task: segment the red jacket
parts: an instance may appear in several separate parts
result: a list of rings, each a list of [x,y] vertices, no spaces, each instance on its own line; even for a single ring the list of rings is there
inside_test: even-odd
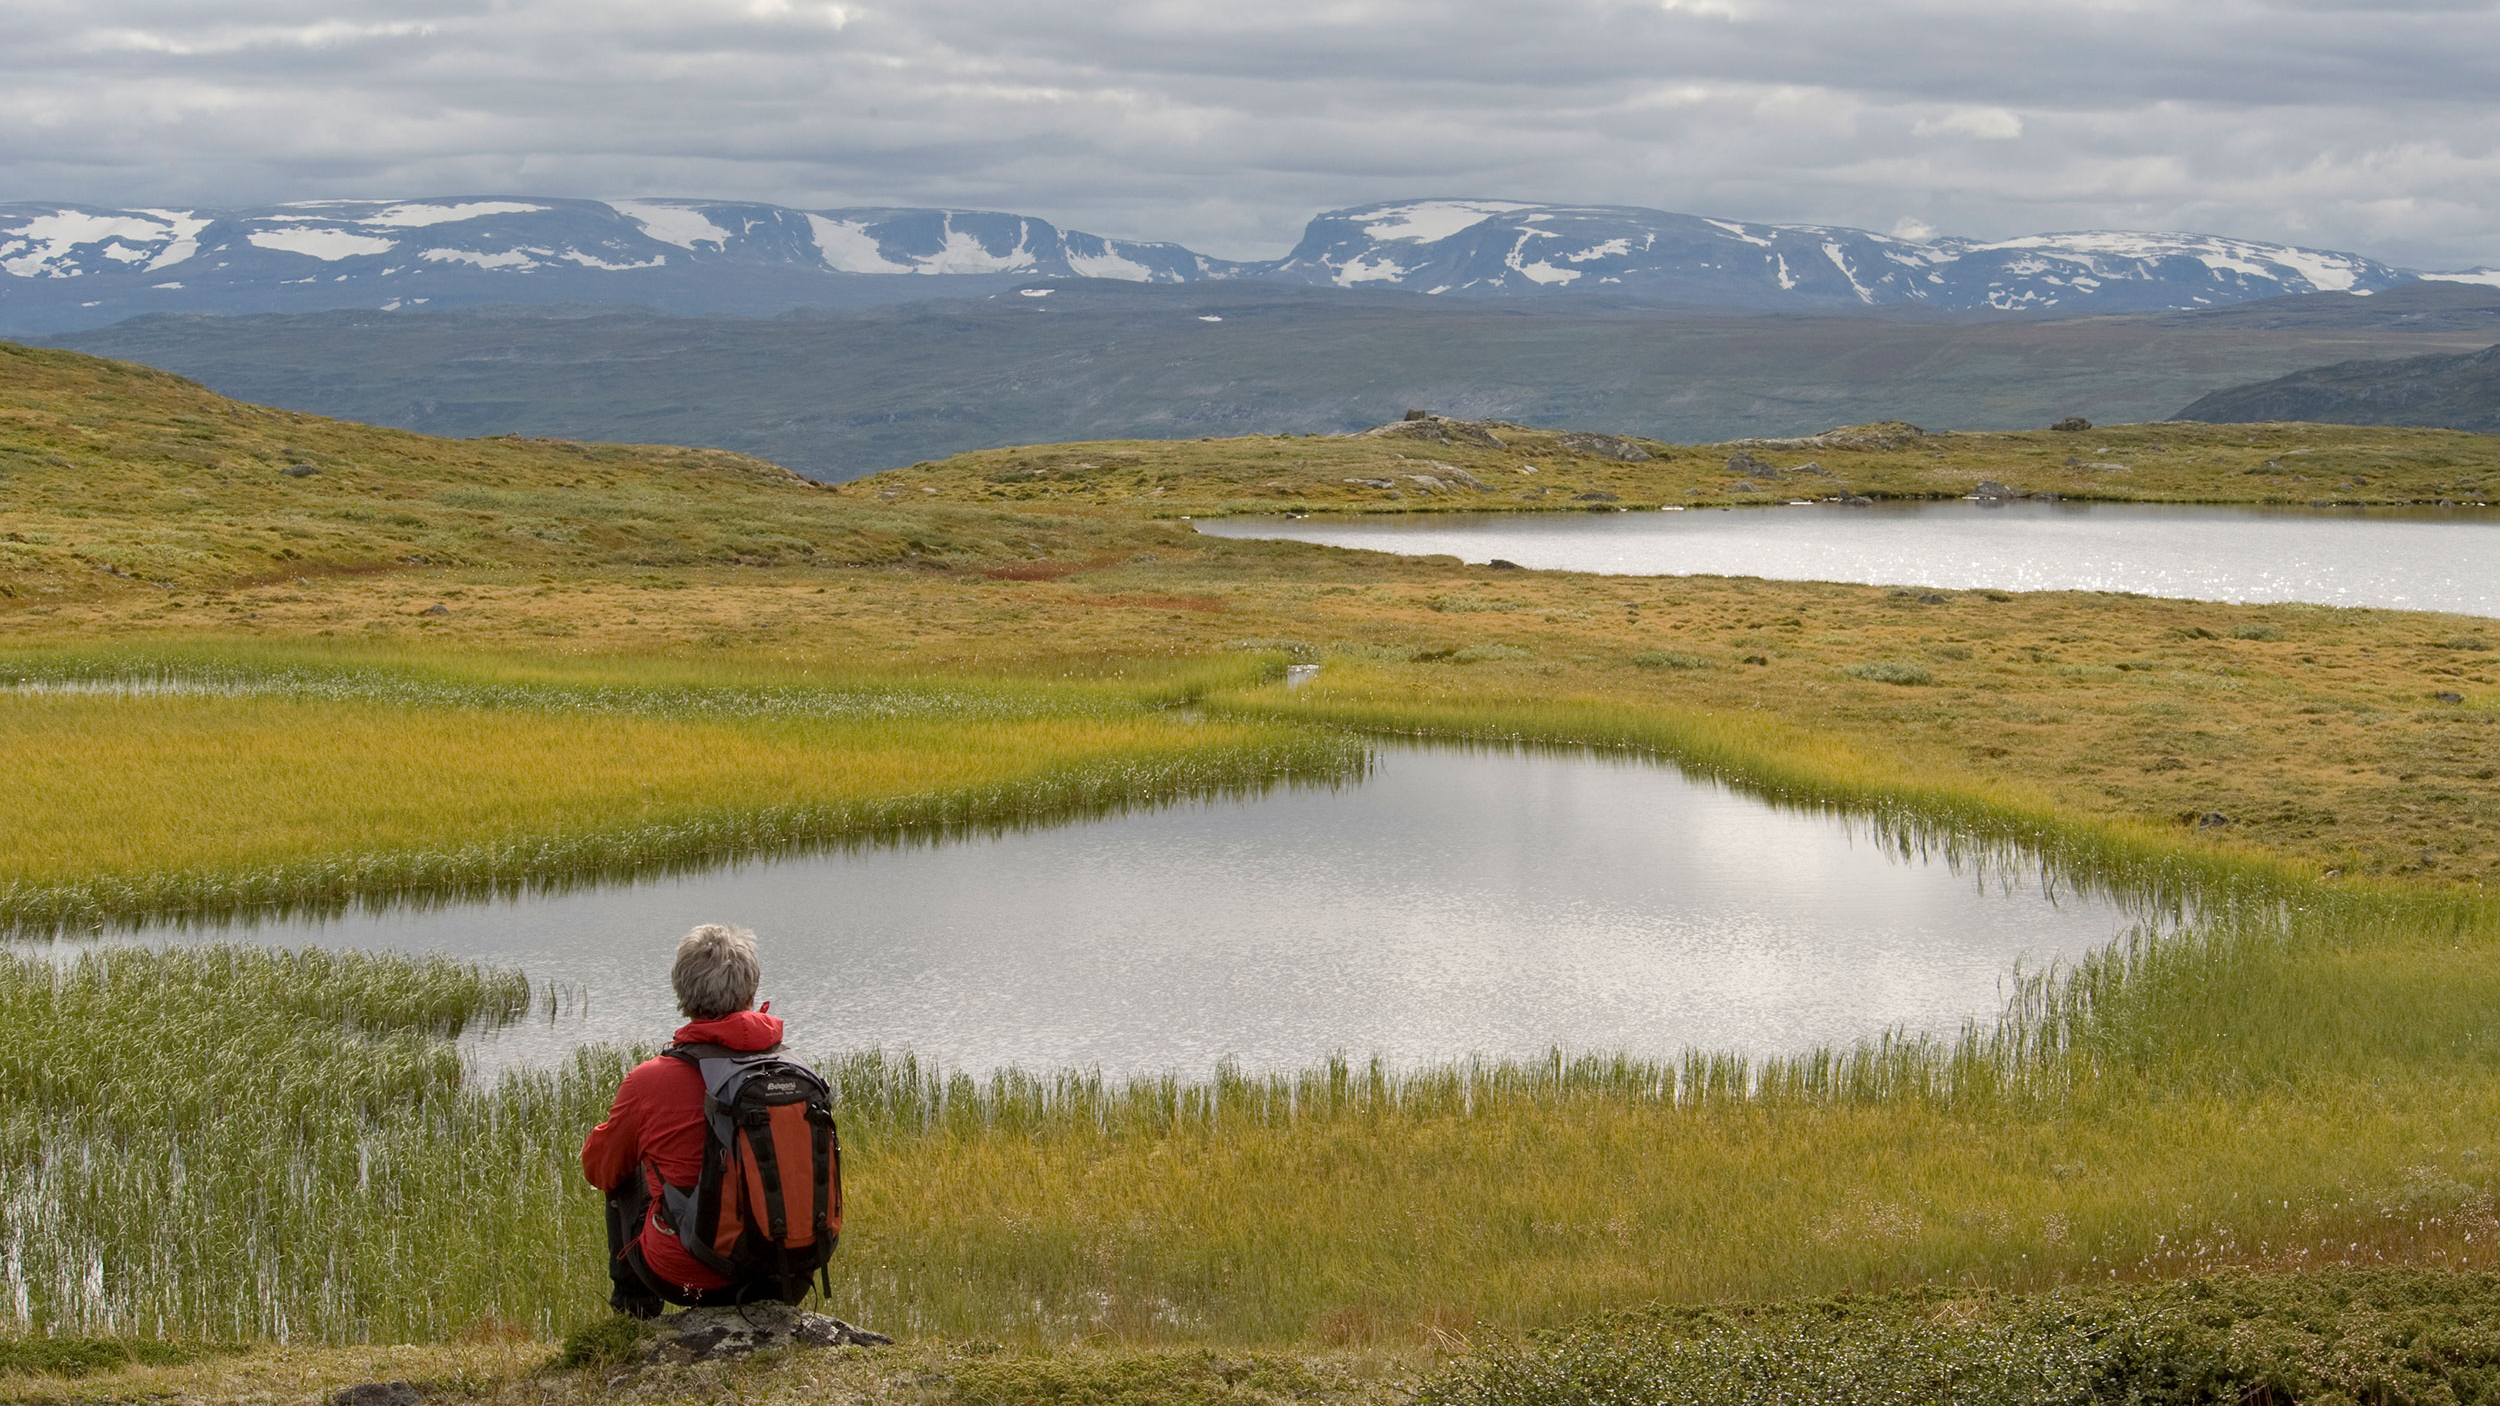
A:
[[[645,1178],[651,1209],[639,1238],[644,1257],[654,1274],[690,1290],[726,1287],[726,1281],[688,1254],[675,1236],[653,1223],[663,1203],[659,1180],[690,1190],[700,1176],[706,1136],[703,1114],[704,1089],[700,1072],[682,1060],[659,1056],[635,1067],[620,1085],[608,1118],[590,1133],[581,1152],[584,1176],[603,1192],[616,1186],[639,1165]],[[782,1042],[783,1022],[759,1009],[685,1025],[675,1032],[674,1042],[715,1044],[743,1052],[767,1051]]]

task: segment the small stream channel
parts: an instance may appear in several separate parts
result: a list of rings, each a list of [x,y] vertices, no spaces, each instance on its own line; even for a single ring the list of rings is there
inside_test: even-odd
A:
[[[880,1047],[978,1073],[1005,1066],[1201,1076],[1227,1057],[1254,1071],[1301,1069],[1340,1051],[1404,1066],[1471,1056],[1536,1059],[1551,1048],[1664,1057],[1692,1047],[1777,1054],[1904,1029],[1945,1033],[1999,1011],[2010,975],[2080,955],[2126,930],[2131,918],[2110,899],[2044,890],[2036,873],[1903,854],[1859,821],[1775,807],[1651,761],[1572,753],[1394,745],[1362,783],[1199,803],[977,839],[752,860],[694,874],[509,899],[112,936],[111,941],[215,940],[433,952],[515,966],[572,994],[561,1013],[471,1040],[474,1068],[550,1064],[584,1041],[659,1043],[674,1024],[665,973],[675,940],[698,921],[738,922],[760,933],[767,996],[804,1052]]]

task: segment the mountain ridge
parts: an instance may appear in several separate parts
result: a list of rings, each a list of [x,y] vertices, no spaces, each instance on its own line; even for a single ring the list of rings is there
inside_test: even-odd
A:
[[[892,207],[806,210],[759,202],[653,199],[612,201],[495,195],[325,202],[229,209],[0,203],[0,333],[80,331],[152,312],[254,313],[572,302],[641,305],[680,315],[760,315],[804,307],[854,307],[994,291],[1039,279],[1106,279],[1142,283],[1251,281],[1487,299],[1599,294],[1634,302],[1770,310],[1886,309],[2059,315],[2188,309],[2317,291],[2368,294],[2428,279],[2500,284],[2500,270],[2424,274],[2348,253],[2198,234],[2083,231],[2000,240],[1910,239],[1843,227],[1738,221],[1641,208],[1473,199],[1393,200],[1320,213],[1281,259],[1218,259],[1170,242],[1110,238],[1003,211]]]
[[[2388,359],[2356,359],[2297,371],[2276,378],[2209,392],[2175,413],[2171,419],[2206,423],[2304,421],[2359,425],[2430,427],[2486,433],[2500,432],[2500,344],[2477,351]]]

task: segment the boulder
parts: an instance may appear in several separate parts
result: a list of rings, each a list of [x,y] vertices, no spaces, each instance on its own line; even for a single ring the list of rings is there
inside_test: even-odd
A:
[[[330,1406],[419,1406],[423,1399],[422,1393],[411,1382],[398,1381],[366,1383],[343,1388],[331,1394],[328,1399]]]
[[[654,1320],[638,1354],[641,1363],[689,1363],[723,1360],[775,1348],[890,1345],[892,1338],[776,1301],[731,1307],[689,1309]]]
[[[2070,416],[2056,422],[2050,426],[2052,431],[2065,432],[2074,432],[2087,431],[2093,427],[2089,420],[2080,416]]]
[[[2023,492],[2010,486],[1994,480],[1983,480],[1975,486],[1969,496],[1985,500],[2003,500],[2018,499],[2026,496]]]
[[[1739,449],[1727,458],[1725,472],[1735,477],[1754,479],[1776,479],[1781,472],[1775,465],[1745,449]]]

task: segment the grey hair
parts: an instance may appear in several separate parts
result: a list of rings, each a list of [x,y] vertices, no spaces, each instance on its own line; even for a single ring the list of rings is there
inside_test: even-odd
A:
[[[703,924],[693,929],[680,943],[671,969],[671,981],[682,1013],[694,1020],[712,1019],[747,1009],[754,1001],[760,978],[760,967],[755,949],[755,935],[751,930],[720,924]]]

